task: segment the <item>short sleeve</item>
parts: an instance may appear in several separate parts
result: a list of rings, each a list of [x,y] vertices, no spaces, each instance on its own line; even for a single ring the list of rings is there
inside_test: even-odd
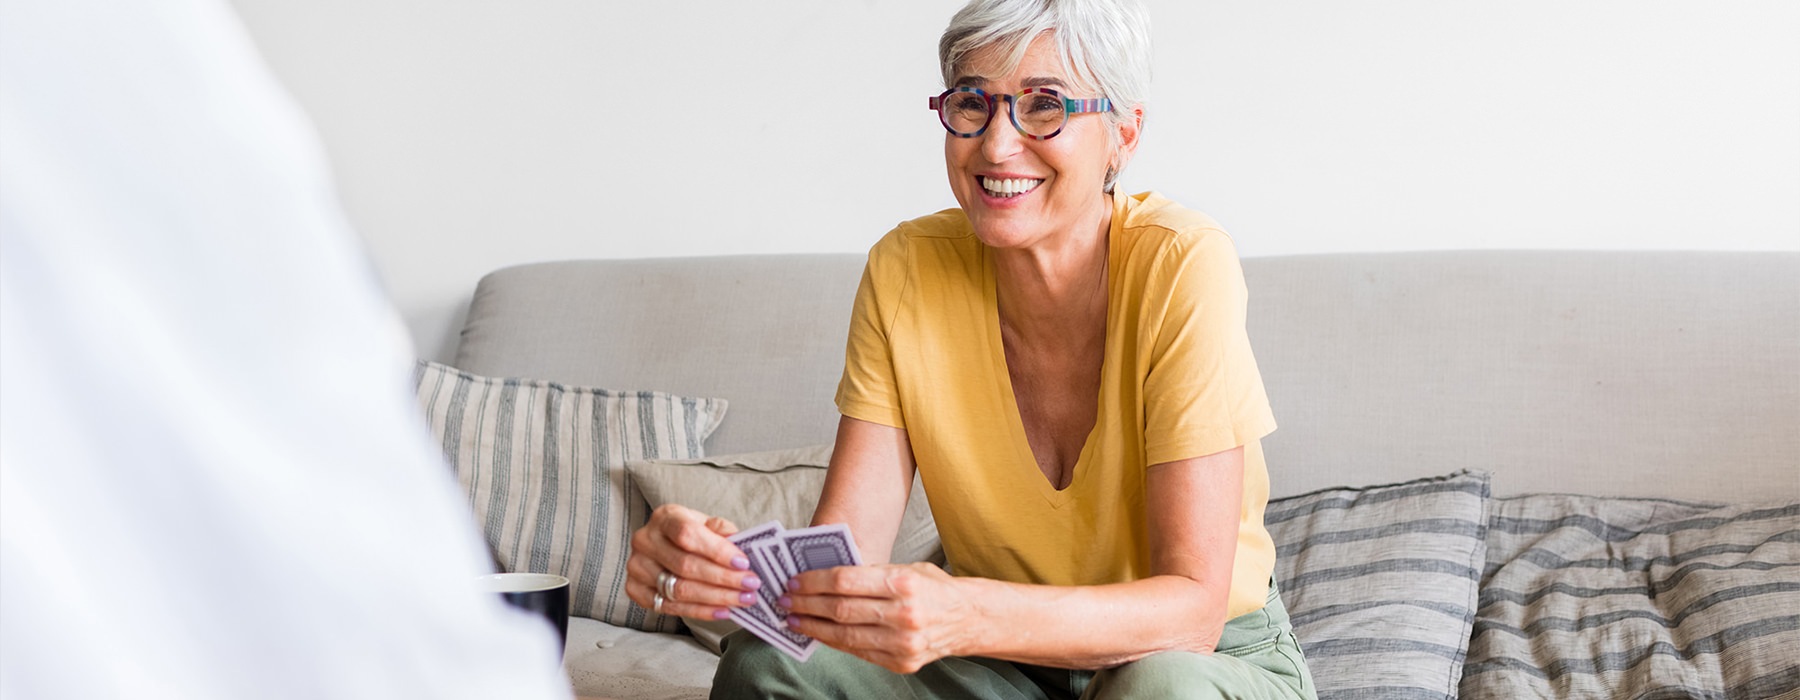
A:
[[[904,238],[897,229],[885,237],[872,248],[854,301],[846,348],[845,367],[834,399],[840,413],[845,416],[897,428],[905,428],[901,409],[890,344],[890,331],[904,295],[907,281]]]
[[[1147,283],[1142,327],[1151,337],[1143,339],[1150,349],[1144,388],[1146,464],[1152,465],[1214,454],[1256,441],[1276,429],[1272,411],[1251,349],[1246,326],[1248,294],[1235,248],[1227,234],[1213,228],[1172,237],[1152,267]]]

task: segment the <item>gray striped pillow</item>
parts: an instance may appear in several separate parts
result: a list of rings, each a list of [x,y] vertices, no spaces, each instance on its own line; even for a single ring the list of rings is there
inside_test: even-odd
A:
[[[1621,499],[1558,495],[1533,495],[1496,500],[1489,532],[1488,565],[1462,689],[1465,698],[1800,698],[1800,559],[1800,504],[1719,506],[1650,499]]]
[[[1276,578],[1321,699],[1402,698],[1434,699],[1455,698],[1477,600],[1477,580],[1484,557],[1488,474],[1461,472],[1446,476],[1365,488],[1337,488],[1271,501],[1264,518],[1277,547]]]
[[[416,373],[418,394],[431,426],[472,503],[478,523],[500,566],[506,570],[561,574],[572,581],[571,614],[646,631],[677,632],[677,619],[655,614],[630,602],[623,590],[630,534],[647,520],[648,506],[622,466],[629,460],[703,457],[703,441],[719,424],[728,406],[723,399],[689,398],[654,392],[616,392],[533,380],[486,378],[437,363],[419,362]]]

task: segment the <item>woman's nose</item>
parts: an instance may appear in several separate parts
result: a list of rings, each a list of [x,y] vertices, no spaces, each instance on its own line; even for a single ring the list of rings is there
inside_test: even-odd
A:
[[[993,163],[1001,163],[1018,153],[1023,147],[1024,138],[1012,124],[1012,100],[995,100],[994,110],[985,133],[980,137],[982,154],[987,161]]]

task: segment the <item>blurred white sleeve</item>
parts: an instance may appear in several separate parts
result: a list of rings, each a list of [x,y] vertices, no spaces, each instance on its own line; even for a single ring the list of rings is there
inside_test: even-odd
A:
[[[272,77],[230,11],[218,0],[4,0],[0,6],[0,695],[6,698],[567,698],[570,694],[549,627],[473,590],[470,578],[489,566],[465,501],[429,439],[411,391],[411,353],[403,331],[334,198],[320,147],[302,115]]]

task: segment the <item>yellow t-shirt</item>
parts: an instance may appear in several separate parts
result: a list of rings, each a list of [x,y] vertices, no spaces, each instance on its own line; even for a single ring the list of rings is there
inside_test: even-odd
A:
[[[1066,489],[1055,490],[1034,461],[1012,391],[999,329],[992,253],[976,239],[964,212],[955,208],[903,223],[873,246],[855,302],[844,373],[835,400],[845,416],[905,429],[952,569],[958,575],[1054,585],[1088,585],[1132,581],[1151,575],[1144,490],[1147,466],[1245,447],[1242,510],[1228,606],[1232,617],[1263,607],[1276,552],[1262,521],[1268,497],[1268,477],[1259,440],[1276,427],[1245,330],[1247,294],[1233,243],[1213,220],[1152,193],[1117,197],[1108,240],[1109,303],[1098,415]]]

